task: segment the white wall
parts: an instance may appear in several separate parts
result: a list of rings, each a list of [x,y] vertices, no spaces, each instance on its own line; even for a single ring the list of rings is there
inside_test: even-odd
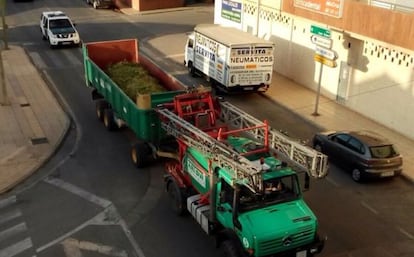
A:
[[[358,35],[352,35],[331,29],[332,48],[339,56],[337,60],[338,66],[334,68],[324,66],[322,75],[322,94],[334,100],[337,98],[341,62],[347,63],[349,67],[349,81],[344,101],[339,102],[368,117],[409,137],[414,139],[414,115],[410,114],[414,111],[414,51],[399,48]],[[251,1],[236,0],[242,4],[241,23],[236,23],[238,27],[255,35],[274,41],[276,46],[274,70],[290,78],[300,84],[315,90],[319,79],[320,64],[314,61],[314,46],[310,40],[311,35],[310,30],[311,25],[324,26],[315,22],[291,15],[280,11],[281,0],[255,0]],[[221,17],[218,10],[221,6],[221,0],[215,0],[215,23],[235,26],[236,25]],[[366,66],[364,59],[369,61]]]

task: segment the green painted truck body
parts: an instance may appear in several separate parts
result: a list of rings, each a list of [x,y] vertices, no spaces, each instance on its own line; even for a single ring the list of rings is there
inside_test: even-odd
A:
[[[156,144],[160,142],[166,135],[165,131],[160,126],[160,122],[159,118],[153,109],[160,104],[172,102],[174,96],[184,92],[184,86],[171,76],[166,73],[150,60],[138,52],[138,41],[135,39],[127,39],[123,40],[84,43],[83,47],[83,51],[86,85],[92,88],[109,103],[117,118],[123,120],[139,139]],[[150,103],[143,108],[139,106],[139,98],[137,103],[131,100],[122,90],[105,72],[109,65],[123,61],[139,63],[148,70],[151,75],[158,79],[161,84],[167,89],[167,91],[144,96],[141,100]]]

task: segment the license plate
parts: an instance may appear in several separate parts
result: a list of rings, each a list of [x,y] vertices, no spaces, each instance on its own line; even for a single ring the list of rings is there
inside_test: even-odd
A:
[[[63,45],[68,45],[72,43],[73,42],[62,42]]]
[[[387,171],[389,172],[385,172],[381,173],[381,177],[385,177],[394,176],[394,171]]]
[[[307,251],[305,250],[303,251],[301,251],[296,253],[296,257],[306,257],[307,255]]]
[[[255,88],[251,87],[243,87],[243,90],[247,90],[245,91],[249,90],[253,90]]]

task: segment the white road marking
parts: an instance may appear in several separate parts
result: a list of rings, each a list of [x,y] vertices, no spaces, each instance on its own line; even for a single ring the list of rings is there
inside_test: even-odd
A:
[[[46,178],[44,181],[51,184],[61,188],[81,197],[89,201],[105,208],[105,210],[76,228],[63,235],[44,245],[36,249],[36,252],[40,253],[46,249],[64,240],[77,232],[90,225],[120,225],[122,228],[131,245],[132,245],[138,257],[145,257],[144,253],[131,234],[127,225],[125,221],[121,218],[116,209],[111,202],[105,199],[101,198],[73,185],[56,178]]]
[[[29,54],[36,67],[37,67],[41,70],[45,69],[46,67],[47,69],[47,66],[40,56],[38,52],[29,52]]]
[[[0,242],[10,237],[23,232],[27,230],[26,224],[25,223],[21,223],[14,226],[4,230],[0,232]]]
[[[27,238],[14,244],[4,249],[0,250],[0,257],[12,257],[32,247],[33,246],[32,242],[30,238]]]
[[[61,243],[63,246],[66,257],[82,257],[82,250],[94,252],[97,252],[104,255],[115,257],[128,257],[128,255],[126,251],[117,249],[115,247],[99,244],[92,242],[84,241],[80,241],[76,239],[72,238],[67,238]]]
[[[369,210],[373,213],[377,215],[378,215],[378,211],[366,203],[367,202],[361,201],[362,206],[363,206]]]
[[[403,234],[409,238],[409,239],[414,240],[414,235],[413,235],[402,228],[401,227],[397,227],[398,230]]]
[[[0,215],[0,225],[10,221],[16,218],[21,216],[22,214],[20,210],[16,209],[11,211],[10,211],[4,214]]]
[[[106,208],[113,204],[109,201],[103,198],[101,198],[76,186],[59,179],[49,177],[44,179],[44,181],[57,187],[61,188],[78,196],[86,200],[104,208]]]
[[[0,200],[0,209],[3,208],[4,208],[12,204],[16,203],[16,197],[14,194],[13,196]]]

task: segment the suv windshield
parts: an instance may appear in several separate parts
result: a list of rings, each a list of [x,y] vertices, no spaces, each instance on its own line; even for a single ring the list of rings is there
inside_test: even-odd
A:
[[[244,212],[272,205],[278,203],[292,201],[297,199],[300,195],[299,185],[298,183],[297,176],[293,175],[287,176],[265,180],[263,184],[264,192],[260,194],[254,193],[245,186],[241,186],[240,191],[240,198],[239,211]]]
[[[70,27],[71,28],[72,26],[69,20],[67,19],[58,19],[54,20],[50,20],[49,24],[49,28],[51,29],[62,28],[66,28]]]
[[[373,158],[389,158],[398,155],[397,151],[396,151],[392,145],[384,145],[380,146],[374,146],[370,147],[370,151]]]

